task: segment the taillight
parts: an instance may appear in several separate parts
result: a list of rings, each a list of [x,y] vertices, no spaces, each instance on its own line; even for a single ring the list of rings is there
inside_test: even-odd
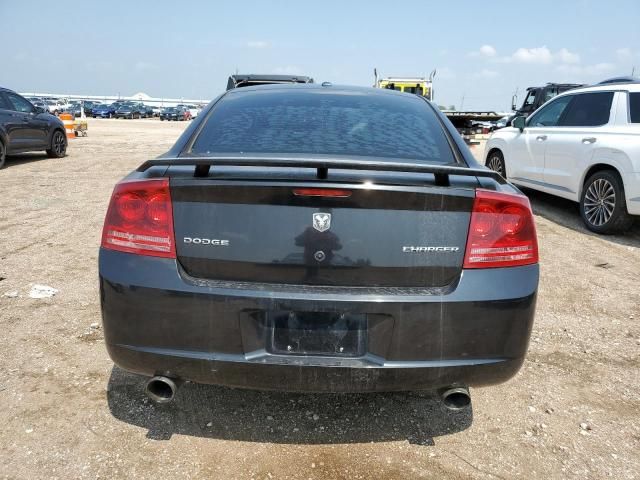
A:
[[[168,178],[137,181],[127,181],[117,184],[112,195],[105,221],[101,244],[103,248],[136,254],[170,258],[176,258],[173,224],[172,207]]]
[[[477,189],[469,229],[464,262],[464,268],[482,268],[505,267],[533,264],[538,262],[538,250],[535,226],[529,200],[522,195],[501,193],[487,190]]]

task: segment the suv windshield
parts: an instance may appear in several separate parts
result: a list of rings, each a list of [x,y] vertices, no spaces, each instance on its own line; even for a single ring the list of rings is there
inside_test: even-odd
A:
[[[534,105],[537,92],[538,91],[533,89],[528,92],[528,94],[526,98],[525,97],[524,106],[527,107],[531,107]]]
[[[215,107],[192,146],[192,153],[201,155],[220,153],[324,154],[342,156],[365,156],[424,161],[444,164],[456,162],[439,120],[433,110],[419,97],[345,90],[307,89],[301,90],[283,89],[277,90],[238,91],[226,95]]]

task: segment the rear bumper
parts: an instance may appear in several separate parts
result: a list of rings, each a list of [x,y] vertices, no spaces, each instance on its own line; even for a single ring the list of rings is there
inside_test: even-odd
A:
[[[517,373],[525,357],[534,316],[539,271],[537,266],[482,270],[465,270],[455,284],[443,289],[389,289],[309,287],[219,282],[194,279],[185,274],[175,260],[139,256],[100,249],[100,289],[105,338],[110,356],[121,368],[147,376],[161,374],[198,382],[250,388],[307,391],[353,392],[431,389],[453,384],[479,386],[504,382]],[[366,354],[355,358],[281,355],[268,353],[268,328],[263,313],[276,310],[362,313],[368,315]]]

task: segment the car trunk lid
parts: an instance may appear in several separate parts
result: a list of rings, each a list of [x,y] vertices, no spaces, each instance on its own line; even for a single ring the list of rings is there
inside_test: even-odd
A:
[[[460,275],[474,196],[472,177],[444,186],[425,184],[418,186],[347,181],[344,177],[341,182],[313,182],[290,179],[239,179],[178,177],[170,179],[178,260],[187,274],[203,279],[305,285],[358,286],[420,286],[427,287],[448,285]]]

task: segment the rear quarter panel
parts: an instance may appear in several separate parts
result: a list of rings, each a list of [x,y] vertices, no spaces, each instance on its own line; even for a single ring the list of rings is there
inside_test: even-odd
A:
[[[614,126],[597,136],[597,145],[591,157],[582,159],[579,169],[580,173],[578,191],[581,193],[589,171],[594,165],[607,165],[619,172],[624,185],[628,211],[632,214],[640,215],[640,125],[628,124]]]

